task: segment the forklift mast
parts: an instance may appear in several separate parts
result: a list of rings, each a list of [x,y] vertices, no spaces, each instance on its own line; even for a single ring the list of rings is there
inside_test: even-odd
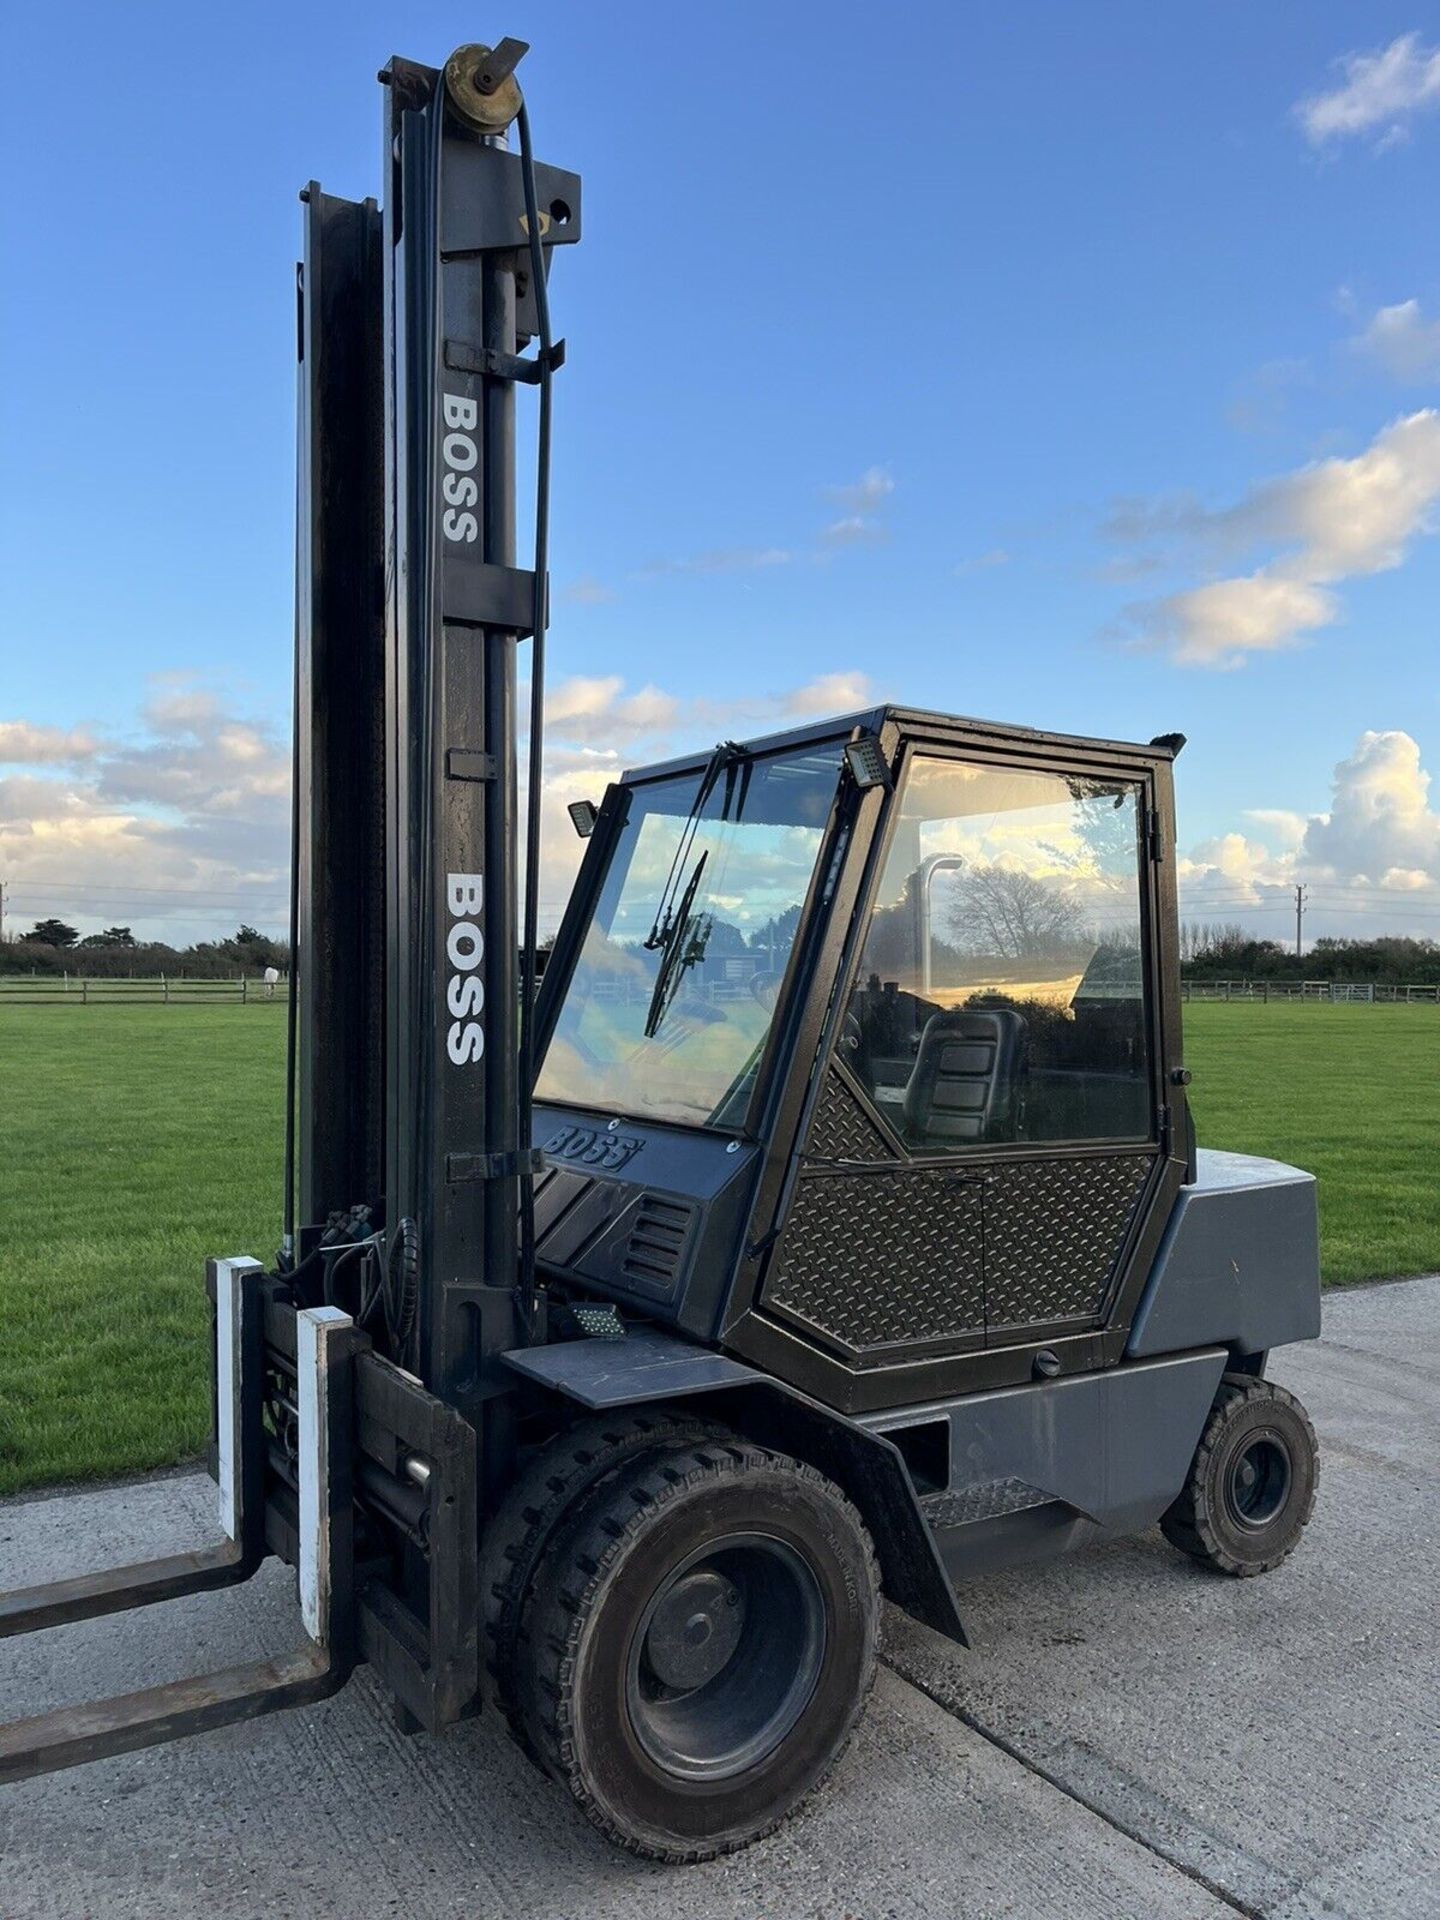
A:
[[[290,1259],[302,1264],[336,1217],[366,1206],[365,1233],[383,1233],[392,1356],[479,1427],[497,1416],[487,1357],[529,1337],[529,1303],[516,1289],[523,1184],[530,1171],[519,949],[520,824],[517,803],[517,648],[544,629],[545,581],[517,564],[516,384],[547,385],[564,352],[549,342],[544,280],[553,246],[580,238],[579,177],[535,162],[512,65],[525,49],[509,41],[496,50],[461,48],[442,72],[394,59],[384,71],[385,212],[308,188],[300,297],[301,361],[297,737],[298,1147]],[[530,691],[539,714],[539,658]],[[520,151],[506,143],[518,119]]]

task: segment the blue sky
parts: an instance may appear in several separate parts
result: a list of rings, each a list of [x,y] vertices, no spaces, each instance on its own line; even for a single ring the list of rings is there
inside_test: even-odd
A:
[[[585,175],[585,240],[558,262],[551,296],[571,353],[557,390],[550,818],[614,766],[871,693],[956,711],[1120,738],[1187,732],[1180,777],[1187,914],[1286,935],[1289,887],[1311,885],[1310,933],[1390,929],[1440,937],[1440,821],[1424,770],[1440,760],[1437,678],[1440,296],[1431,218],[1440,164],[1440,15],[1434,7],[1150,5],[604,7],[516,2],[493,26],[534,42],[522,70],[541,155]],[[291,638],[296,190],[308,177],[355,197],[379,187],[377,68],[392,51],[435,62],[486,26],[468,7],[29,8],[11,16],[6,144],[0,866],[13,923],[50,911],[188,936],[283,919],[285,756]],[[543,908],[554,918],[572,849],[554,834]]]

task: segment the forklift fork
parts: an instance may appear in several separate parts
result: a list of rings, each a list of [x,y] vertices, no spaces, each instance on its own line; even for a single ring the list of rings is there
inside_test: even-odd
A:
[[[302,1618],[310,1644],[294,1654],[61,1709],[0,1727],[0,1784],[87,1762],[249,1719],[326,1696],[345,1684],[355,1660],[351,1478],[355,1358],[368,1344],[348,1315],[331,1306],[294,1312],[297,1397],[297,1568]],[[206,1263],[215,1307],[216,1473],[223,1544],[0,1595],[0,1637],[33,1632],[243,1582],[254,1574],[267,1552],[265,1478],[268,1437],[264,1429],[266,1300],[258,1261],[233,1258]]]

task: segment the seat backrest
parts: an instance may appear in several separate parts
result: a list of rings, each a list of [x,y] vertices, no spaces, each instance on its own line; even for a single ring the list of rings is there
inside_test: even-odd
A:
[[[1016,1133],[1027,1029],[1024,1017],[1010,1008],[971,1008],[933,1014],[923,1029],[904,1101],[905,1135],[911,1147],[944,1148],[973,1142],[1014,1139]]]

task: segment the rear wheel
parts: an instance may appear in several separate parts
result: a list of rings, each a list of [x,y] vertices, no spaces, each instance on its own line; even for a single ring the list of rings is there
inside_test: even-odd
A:
[[[1183,1490],[1160,1521],[1165,1537],[1180,1550],[1231,1576],[1247,1577],[1274,1569],[1296,1547],[1313,1508],[1319,1471],[1318,1448],[1313,1428],[1299,1400],[1275,1383],[1237,1374],[1224,1375]]]
[[[606,1836],[635,1852],[675,1862],[702,1859],[740,1847],[776,1826],[831,1768],[858,1721],[874,1672],[879,1580],[870,1540],[858,1513],[841,1491],[810,1466],[735,1439],[653,1454],[595,1487],[547,1555],[526,1613],[521,1642],[527,1734],[543,1763]]]

